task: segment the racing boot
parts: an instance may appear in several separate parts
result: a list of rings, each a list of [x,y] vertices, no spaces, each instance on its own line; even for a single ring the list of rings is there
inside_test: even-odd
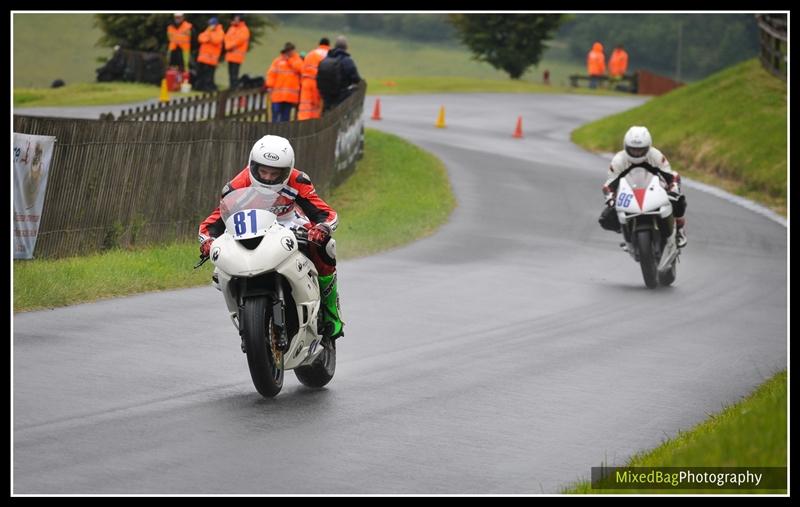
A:
[[[677,226],[676,235],[676,242],[678,248],[684,248],[688,242],[686,234],[686,229],[685,218],[681,217],[682,218],[676,218],[676,228]]]
[[[321,305],[323,327],[322,332],[323,336],[332,340],[343,336],[343,323],[340,317],[340,309],[336,273],[318,277],[322,300]]]

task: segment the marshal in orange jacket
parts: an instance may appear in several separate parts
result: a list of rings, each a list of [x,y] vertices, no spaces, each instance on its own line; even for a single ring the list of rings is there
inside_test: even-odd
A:
[[[198,63],[204,63],[213,66],[217,66],[221,54],[224,36],[224,32],[220,24],[216,24],[213,28],[209,27],[197,37],[200,44],[197,60]]]
[[[189,51],[191,46],[191,34],[193,25],[185,20],[177,27],[171,22],[167,28],[167,34],[169,42],[169,51],[173,51],[180,47],[183,52]]]
[[[224,43],[226,51],[225,57],[225,61],[239,64],[243,63],[249,44],[250,36],[250,32],[244,21],[240,21],[231,24],[226,33],[224,39]]]
[[[300,99],[300,77],[303,65],[303,61],[297,53],[292,52],[290,58],[283,54],[274,59],[266,75],[266,87],[272,90],[270,97],[272,103],[281,102],[286,102],[294,104],[298,104]]]
[[[605,57],[603,51],[603,47],[601,43],[595,42],[591,50],[587,56],[587,71],[590,76],[601,76],[605,74],[606,70]]]
[[[609,74],[613,77],[620,77],[624,75],[627,70],[628,64],[628,55],[626,51],[620,47],[617,47],[613,52],[609,61]]]
[[[322,107],[322,102],[317,85],[316,78],[320,61],[325,58],[329,50],[329,45],[324,44],[320,44],[319,47],[309,52],[304,61],[301,76],[302,79],[301,84],[300,101],[297,114],[297,120],[303,120],[312,119],[321,117]]]

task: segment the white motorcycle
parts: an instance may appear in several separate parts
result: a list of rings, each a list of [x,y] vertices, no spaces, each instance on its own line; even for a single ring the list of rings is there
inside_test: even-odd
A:
[[[659,284],[667,286],[674,282],[676,277],[676,266],[678,262],[680,251],[677,247],[675,221],[671,202],[666,190],[666,181],[642,167],[634,167],[620,178],[615,208],[625,239],[623,247],[640,265],[645,283],[648,288],[656,288]]]
[[[327,384],[334,376],[336,361],[335,342],[322,336],[320,289],[315,266],[300,250],[300,245],[307,241],[305,230],[294,231],[280,224],[277,217],[294,211],[294,202],[279,194],[263,188],[249,187],[232,191],[221,199],[220,212],[226,228],[224,233],[213,241],[209,256],[215,265],[213,284],[222,292],[231,318],[241,337],[241,349],[246,353],[251,377],[258,392],[265,397],[275,397],[282,388],[285,370],[293,369],[298,380],[306,386],[318,388]]]

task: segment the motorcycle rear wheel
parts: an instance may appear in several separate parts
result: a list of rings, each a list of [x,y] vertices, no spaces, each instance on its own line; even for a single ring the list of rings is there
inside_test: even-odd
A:
[[[676,280],[677,263],[677,259],[673,261],[672,265],[668,271],[661,273],[659,273],[658,278],[659,283],[664,286],[668,286],[672,284]]]
[[[242,319],[243,337],[245,341],[248,364],[252,380],[258,392],[265,397],[275,397],[282,389],[284,374],[284,364],[282,352],[276,348],[275,342],[277,331],[273,325],[272,306],[266,296],[245,298]]]
[[[315,388],[320,388],[326,385],[334,376],[336,364],[336,357],[335,340],[324,339],[322,345],[325,349],[315,360],[312,364],[295,368],[294,371],[297,378],[304,386]]]

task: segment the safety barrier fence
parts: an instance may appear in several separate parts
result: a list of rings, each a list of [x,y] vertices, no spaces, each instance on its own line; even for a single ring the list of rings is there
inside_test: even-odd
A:
[[[295,148],[296,166],[308,174],[323,196],[352,172],[363,151],[363,104],[367,85],[363,81],[354,93],[340,105],[319,119],[278,123],[243,121],[257,118],[243,111],[224,116],[230,121],[109,121],[20,116],[13,116],[14,133],[55,136],[57,140],[51,164],[44,205],[34,256],[38,258],[56,258],[89,253],[118,246],[145,245],[195,237],[200,222],[218,204],[221,188],[246,165],[252,144],[260,137],[271,134],[287,137]],[[235,101],[248,95],[233,95]]]
[[[776,76],[784,80],[787,78],[787,20],[785,14],[781,15],[757,14],[756,17],[760,31],[760,60],[764,68]]]
[[[155,103],[123,110],[116,120],[161,121],[203,121],[215,119],[230,119],[265,122],[271,121],[271,117],[269,96],[262,88],[248,89],[227,90],[180,98],[165,102]],[[113,115],[109,113],[102,116],[102,119],[113,120]]]
[[[596,76],[597,86],[601,88],[609,88],[617,91],[633,93],[643,95],[662,95],[685,84],[643,69],[639,69],[633,73],[616,78],[611,78],[608,76]],[[578,87],[583,80],[588,84],[591,81],[591,77],[587,75],[571,75],[570,78],[571,87]]]

